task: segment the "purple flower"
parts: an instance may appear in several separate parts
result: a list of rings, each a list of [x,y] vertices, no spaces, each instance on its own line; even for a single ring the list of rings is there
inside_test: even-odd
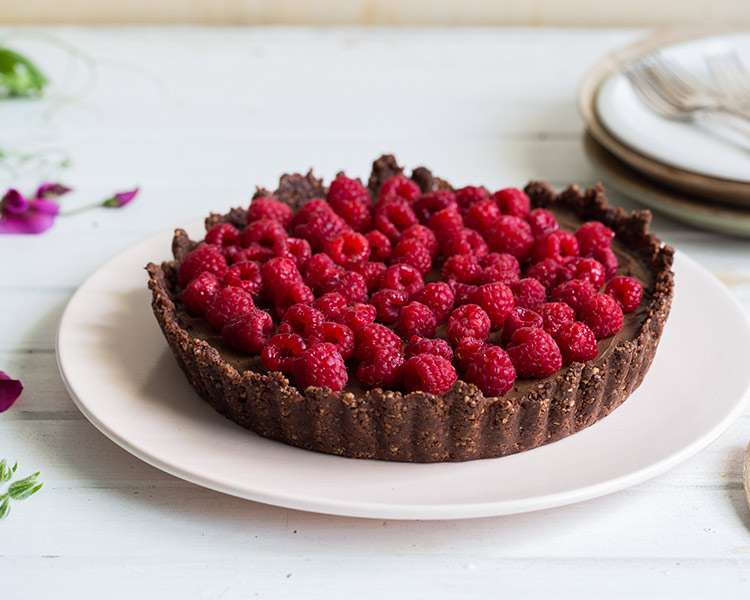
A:
[[[35,197],[39,199],[48,198],[55,198],[63,195],[73,190],[60,183],[46,182],[39,186],[36,192]]]
[[[109,208],[121,208],[133,200],[137,195],[139,191],[138,187],[132,190],[124,192],[118,192],[103,202],[102,206]]]
[[[0,371],[0,412],[3,412],[9,409],[20,395],[23,389],[23,384],[18,380],[11,379],[5,372]]]
[[[19,191],[10,188],[0,202],[0,234],[39,234],[51,228],[59,211],[59,207],[54,201],[43,198],[34,198],[28,201]]]

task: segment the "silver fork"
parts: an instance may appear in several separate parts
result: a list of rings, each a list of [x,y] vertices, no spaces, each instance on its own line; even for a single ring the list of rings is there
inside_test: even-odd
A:
[[[750,74],[734,48],[726,48],[707,55],[705,61],[712,79],[717,88],[729,102],[735,102],[744,110],[750,112]]]

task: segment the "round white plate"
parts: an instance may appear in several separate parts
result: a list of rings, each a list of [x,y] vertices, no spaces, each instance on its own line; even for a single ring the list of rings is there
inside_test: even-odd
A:
[[[619,140],[645,156],[676,168],[708,176],[740,182],[750,182],[750,142],[720,137],[720,130],[706,122],[700,124],[671,121],[660,117],[648,109],[638,97],[627,79],[620,70],[609,76],[603,83],[595,100],[596,113],[606,129]],[[706,81],[710,81],[704,61],[705,55],[730,46],[736,50],[750,70],[750,33],[736,33],[689,41],[661,48],[663,54],[683,65]]]
[[[509,457],[460,463],[414,464],[350,459],[310,452],[259,437],[215,413],[190,387],[172,356],[152,314],[144,264],[168,257],[172,233],[164,232],[140,243],[101,266],[75,293],[62,316],[57,343],[59,368],[67,387],[81,411],[102,432],[137,457],[175,476],[228,494],[275,505],[332,514],[376,518],[409,519],[469,518],[517,513],[564,505],[614,492],[662,473],[702,449],[719,435],[743,409],[750,380],[750,327],[739,304],[716,278],[683,254],[676,255],[676,298],[654,363],[640,389],[611,415],[582,432],[555,443]],[[711,326],[697,328],[710,314]],[[191,231],[200,233],[201,222],[195,222]]]

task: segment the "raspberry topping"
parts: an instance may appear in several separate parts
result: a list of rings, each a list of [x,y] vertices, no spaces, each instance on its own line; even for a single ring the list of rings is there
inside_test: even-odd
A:
[[[371,207],[356,201],[349,201],[344,203],[336,209],[336,212],[354,231],[362,233],[370,230],[372,226],[372,220]]]
[[[267,312],[256,309],[251,309],[247,311],[235,314],[227,321],[221,329],[221,336],[231,347],[249,354],[259,354],[269,341],[275,330],[275,326],[272,318]]]
[[[208,272],[220,279],[223,277],[227,269],[227,264],[226,259],[220,251],[218,247],[210,244],[200,244],[185,257],[180,264],[178,270],[178,279],[180,286],[184,288],[191,281],[203,272]]]
[[[562,356],[559,348],[551,335],[542,329],[528,328],[520,328],[513,335],[511,341],[506,350],[516,370],[518,376],[524,378],[543,378],[551,375],[562,367]]]
[[[308,261],[305,270],[305,283],[311,287],[316,294],[321,294],[323,288],[327,281],[344,272],[338,265],[337,266],[328,255],[323,253],[319,253],[313,255]]]
[[[551,333],[564,323],[576,320],[576,314],[573,308],[563,302],[550,302],[539,305],[535,310],[543,319],[543,327],[547,332]]]
[[[604,294],[596,294],[585,303],[582,308],[580,317],[583,322],[591,328],[597,339],[602,339],[613,335],[621,330],[623,326],[623,312],[620,306],[615,299],[608,295]]]
[[[221,285],[216,276],[209,272],[203,272],[190,282],[180,295],[180,300],[188,311],[197,315],[204,315],[210,304],[221,289]]]
[[[579,227],[575,234],[580,248],[580,255],[586,257],[594,257],[599,251],[611,248],[611,242],[615,233],[601,222],[593,221],[585,223]]]
[[[397,244],[400,239],[403,231],[418,223],[418,219],[409,205],[405,200],[394,200],[386,203],[377,205],[374,212],[374,223],[375,227],[386,235],[393,244]]]
[[[336,322],[340,322],[348,326],[355,334],[355,336],[359,335],[362,328],[374,322],[376,317],[376,309],[371,305],[360,303],[355,303],[354,305],[345,307],[335,319]]]
[[[461,340],[456,347],[454,355],[458,361],[461,368],[467,370],[475,354],[484,348],[485,342],[476,338],[466,337]]]
[[[372,295],[369,302],[377,309],[377,320],[383,323],[390,324],[394,324],[397,320],[402,307],[408,303],[409,299],[408,295],[405,291],[383,288]]]
[[[271,337],[268,343],[261,353],[261,359],[263,364],[267,369],[286,373],[290,373],[294,359],[302,355],[307,348],[307,345],[302,337],[296,334],[286,333],[280,333]]]
[[[403,200],[410,204],[416,200],[420,195],[420,190],[417,184],[409,178],[400,175],[391,177],[384,182],[379,194],[379,202],[386,202],[396,200]]]
[[[514,306],[514,298],[513,293],[508,286],[499,282],[494,283],[490,283],[479,286],[474,296],[473,301],[477,304],[486,312],[490,319],[492,328],[494,330],[502,328],[506,317]]]
[[[487,396],[494,397],[503,395],[512,388],[516,377],[516,370],[509,356],[502,348],[487,343],[478,351],[473,354],[466,370],[465,376],[467,381],[474,384]]]
[[[345,363],[341,355],[332,343],[322,343],[304,350],[302,355],[294,359],[292,366],[292,373],[297,384],[303,390],[310,386],[327,387],[334,391],[341,391],[348,380],[348,376]]]
[[[415,299],[430,308],[435,316],[438,324],[444,323],[448,318],[454,307],[455,294],[449,285],[444,282],[434,282],[428,284],[417,293]]]
[[[387,346],[395,348],[401,351],[402,345],[402,341],[400,337],[390,329],[378,323],[370,323],[361,328],[359,331],[354,330],[357,340],[354,352],[354,358],[366,361],[371,360],[376,351]]]
[[[287,204],[268,197],[256,197],[251,203],[247,212],[247,223],[251,223],[263,219],[269,219],[279,222],[285,230],[290,227],[293,216],[293,212],[290,206]]]
[[[255,307],[252,296],[247,292],[238,287],[225,287],[216,294],[206,310],[206,317],[209,322],[217,331],[221,331],[226,322],[234,315],[245,313],[256,308]]]
[[[439,242],[441,242],[449,237],[456,231],[460,229],[464,226],[463,219],[457,209],[453,208],[446,208],[435,213],[430,219],[428,226],[434,233]]]
[[[466,186],[455,191],[455,198],[461,213],[465,214],[471,206],[485,199],[489,198],[489,194],[484,188],[472,186]]]
[[[367,288],[368,293],[372,293],[380,289],[384,275],[388,267],[383,262],[367,262],[355,266],[353,270],[360,274],[364,278]]]
[[[484,199],[471,206],[467,211],[464,217],[465,226],[477,231],[486,237],[486,235],[492,225],[502,213],[495,202],[490,199]]]
[[[404,339],[408,339],[415,335],[417,336],[433,338],[435,334],[437,324],[435,316],[431,310],[423,304],[413,301],[402,308],[399,314],[396,324],[396,332]]]
[[[568,232],[560,230],[544,234],[536,240],[532,253],[532,257],[535,263],[547,259],[552,259],[561,264],[565,264],[570,257],[577,257],[579,253],[578,241],[574,235]]]
[[[450,362],[444,358],[431,354],[422,354],[409,358],[403,366],[404,376],[404,385],[409,392],[418,391],[434,394],[440,394],[449,391],[457,380],[456,370]]]
[[[530,211],[526,218],[529,225],[535,238],[541,237],[542,235],[556,231],[559,229],[559,225],[555,217],[549,210],[538,208]]]
[[[249,223],[242,235],[242,246],[247,247],[257,245],[268,248],[273,248],[275,243],[279,240],[289,237],[283,225],[277,221],[271,219],[263,218]]]
[[[494,193],[491,198],[496,203],[502,214],[522,218],[526,218],[530,211],[530,199],[524,191],[516,188],[506,188]]]
[[[261,271],[265,290],[268,296],[272,298],[277,292],[282,290],[290,284],[302,282],[302,277],[297,267],[295,262],[287,258],[276,257],[271,259],[262,266]]]
[[[313,302],[313,307],[318,310],[324,315],[325,319],[335,321],[342,311],[348,304],[344,296],[336,292],[332,292],[322,295]]]
[[[433,339],[412,335],[404,350],[405,359],[421,354],[431,354],[442,357],[449,362],[453,360],[454,354],[449,344],[444,339]]]
[[[430,251],[417,239],[402,239],[394,248],[391,257],[391,264],[407,264],[417,269],[424,278],[431,271],[432,265],[432,257]]]
[[[312,248],[316,252],[322,250],[325,240],[335,236],[339,233],[347,230],[348,225],[341,217],[334,213],[329,208],[311,211],[308,218],[303,222],[298,224],[293,227],[293,232],[294,236],[306,239],[310,244]],[[305,208],[316,201],[310,201],[300,212]],[[324,204],[327,205],[324,201],[320,201]],[[301,213],[297,213],[296,218]]]
[[[335,292],[339,293],[345,297],[348,303],[364,302],[367,298],[368,289],[367,282],[361,274],[355,271],[347,271],[327,281],[322,287],[322,292],[325,293]]]
[[[433,215],[442,210],[447,209],[452,209],[457,213],[458,207],[456,200],[455,195],[452,191],[444,189],[440,189],[423,195],[416,200],[412,206],[413,209],[420,222],[424,225],[429,224]]]
[[[457,281],[461,283],[472,284],[476,283],[481,275],[482,269],[478,262],[477,257],[472,254],[461,254],[452,256],[445,260],[442,269],[442,279],[445,281]]]
[[[229,267],[223,278],[223,286],[230,286],[239,287],[249,293],[256,299],[261,293],[263,283],[261,269],[257,263],[253,261],[244,261],[236,263]]]
[[[329,239],[324,242],[324,252],[330,256],[335,263],[346,269],[350,269],[356,265],[367,261],[370,256],[370,246],[366,237],[360,234],[352,232],[343,232]]]
[[[567,261],[565,265],[566,269],[571,272],[574,279],[586,281],[591,284],[594,289],[599,290],[604,284],[606,279],[604,266],[596,260],[592,258],[574,257]]]
[[[493,224],[490,228],[487,234],[487,240],[490,250],[494,252],[513,254],[520,262],[526,260],[529,256],[534,245],[534,237],[532,233],[531,228],[523,219],[509,215],[501,215]]]
[[[613,277],[607,284],[605,289],[605,293],[615,299],[625,313],[631,312],[637,309],[641,302],[643,290],[641,284],[636,279],[627,276]]]
[[[360,362],[357,371],[357,379],[365,386],[371,388],[377,387],[386,388],[394,388],[400,385],[403,375],[404,357],[400,349],[392,346],[386,346],[376,350],[372,356],[367,360]]]
[[[441,247],[443,256],[447,258],[455,255],[470,254],[478,258],[488,253],[488,247],[481,234],[474,230],[465,227],[459,229],[448,235],[444,239]]]
[[[284,314],[279,327],[280,333],[295,333],[306,339],[312,330],[323,322],[325,318],[322,312],[312,307],[305,304],[294,304],[288,308]]]
[[[533,264],[526,269],[525,277],[537,279],[543,285],[547,291],[550,291],[558,285],[572,278],[572,273],[557,261],[552,258],[547,258],[539,262]]]
[[[592,330],[586,325],[579,321],[574,321],[565,323],[555,330],[552,335],[559,347],[562,355],[563,363],[568,364],[572,362],[584,362],[596,358],[598,351],[598,347],[596,338]]]
[[[571,307],[578,315],[583,305],[586,301],[597,293],[595,288],[589,282],[578,279],[574,279],[563,283],[554,288],[550,294],[550,300],[556,303],[560,302],[565,303]]]
[[[207,233],[205,237],[206,244],[214,245],[220,248],[224,248],[240,243],[241,235],[238,229],[232,225],[227,223],[222,223],[213,226]]]
[[[386,235],[378,230],[367,232],[366,237],[370,245],[371,251],[371,258],[373,261],[384,262],[389,258],[392,251],[392,244]]]
[[[287,258],[293,261],[301,272],[305,269],[308,262],[312,255],[312,250],[308,241],[300,238],[291,238],[291,237],[277,242],[273,248],[275,256],[280,257]]]
[[[402,235],[401,242],[414,239],[423,245],[430,253],[431,258],[436,259],[440,252],[440,245],[433,231],[426,226],[417,224],[404,231]]]
[[[398,290],[406,292],[411,299],[415,294],[424,287],[424,281],[419,271],[410,265],[404,264],[397,264],[389,267],[382,276],[382,287],[385,288]]]
[[[343,175],[338,175],[331,183],[327,195],[328,202],[334,210],[338,212],[339,208],[345,204],[351,202],[355,202],[362,205],[370,205],[370,199],[369,193],[364,185],[358,180],[347,177]]]
[[[455,309],[448,320],[447,333],[448,340],[454,347],[462,339],[466,337],[473,337],[485,341],[488,339],[491,327],[491,322],[489,317],[485,311],[479,306],[475,304],[466,304]]]
[[[326,321],[311,326],[309,331],[308,344],[312,346],[323,343],[333,343],[345,361],[351,358],[355,344],[355,336],[351,329],[345,325],[333,322]]]
[[[504,346],[509,344],[515,331],[522,328],[537,328],[542,329],[544,325],[544,320],[542,316],[530,309],[519,307],[515,307],[510,312],[506,318],[503,329],[501,340]]]
[[[538,280],[533,278],[525,278],[510,286],[513,292],[515,306],[524,308],[533,309],[546,300],[546,289],[542,283]]]

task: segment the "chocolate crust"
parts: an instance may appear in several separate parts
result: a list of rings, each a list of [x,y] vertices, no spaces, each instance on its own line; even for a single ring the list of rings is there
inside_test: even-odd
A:
[[[195,390],[219,413],[262,436],[310,450],[349,457],[414,462],[461,461],[509,455],[559,440],[587,427],[611,413],[640,385],[654,357],[673,297],[672,249],[648,232],[651,217],[648,211],[627,212],[609,206],[603,189],[599,184],[583,193],[574,185],[557,195],[546,183],[532,182],[525,188],[534,206],[567,208],[583,220],[600,220],[610,227],[653,276],[655,284],[636,337],[618,343],[601,362],[572,363],[513,398],[485,397],[476,386],[459,380],[449,392],[437,396],[421,392],[406,393],[377,389],[358,394],[314,387],[300,391],[280,372],[236,371],[210,343],[192,337],[180,323],[175,300],[178,296],[176,272],[178,260],[195,246],[182,229],[176,232],[173,248],[176,261],[147,265],[154,314],[177,361]],[[294,194],[271,194],[295,206],[323,193],[312,176],[288,176],[294,183]],[[390,155],[377,160],[368,184],[375,191],[389,175],[403,172]],[[229,222],[244,226],[244,211],[237,208],[225,216],[211,215],[206,223]],[[445,185],[422,167],[414,173],[422,189]]]

